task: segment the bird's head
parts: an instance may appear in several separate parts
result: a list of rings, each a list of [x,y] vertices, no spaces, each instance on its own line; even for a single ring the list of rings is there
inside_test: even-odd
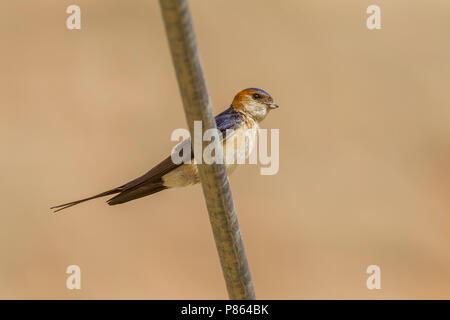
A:
[[[268,93],[263,90],[255,88],[250,88],[240,91],[234,98],[231,106],[237,111],[244,113],[259,122],[266,117],[270,110],[278,108],[278,105],[273,102],[273,98]]]

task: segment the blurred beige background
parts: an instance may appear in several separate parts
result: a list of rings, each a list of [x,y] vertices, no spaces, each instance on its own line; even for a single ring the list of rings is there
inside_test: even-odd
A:
[[[270,92],[281,107],[262,124],[264,128],[280,128],[280,171],[274,176],[259,176],[259,166],[240,167],[230,180],[257,295],[260,299],[450,298],[450,18],[450,3],[446,0],[248,1],[190,0],[190,6],[215,113],[227,108],[236,92],[247,87],[260,87]],[[94,194],[119,185],[147,171],[171,150],[170,132],[186,125],[157,0],[100,0],[22,1],[4,0],[0,2],[0,142],[1,148],[0,298],[119,299],[223,299],[227,296],[200,186],[169,191],[111,208],[101,198],[52,216],[49,206]],[[82,31],[70,31],[65,27],[66,7],[75,3],[82,8]],[[67,265],[78,264],[82,270],[82,291],[68,291],[65,286]],[[382,9],[382,31],[369,31],[366,27],[366,8],[375,3]],[[366,268],[373,263],[382,269],[382,289],[370,291],[366,288]]]

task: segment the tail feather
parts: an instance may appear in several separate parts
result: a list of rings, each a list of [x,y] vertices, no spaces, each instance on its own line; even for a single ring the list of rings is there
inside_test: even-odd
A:
[[[49,209],[57,209],[53,211],[55,213],[64,209],[66,209],[73,206],[83,202],[102,197],[118,193],[122,192],[120,186],[119,188],[115,188],[99,194],[90,197],[75,201],[55,206],[54,206]]]
[[[114,205],[123,203],[156,193],[168,188],[160,182],[145,183],[128,189],[123,186],[109,190],[105,192],[83,199],[67,203],[51,207],[50,209],[55,209],[54,213],[68,208],[74,206],[83,202],[102,197],[119,193],[112,198],[106,201],[110,205]]]
[[[123,203],[143,197],[159,192],[168,188],[161,183],[157,182],[155,183],[149,183],[137,186],[133,188],[121,191],[120,193],[107,201],[108,205],[114,205]]]
[[[182,164],[174,164],[170,156],[169,156],[145,174],[121,186],[87,198],[75,201],[52,207],[50,209],[56,209],[54,213],[86,201],[110,195],[120,193],[106,202],[110,205],[114,205],[126,202],[156,193],[168,188],[163,183],[162,178],[164,175],[180,166]]]

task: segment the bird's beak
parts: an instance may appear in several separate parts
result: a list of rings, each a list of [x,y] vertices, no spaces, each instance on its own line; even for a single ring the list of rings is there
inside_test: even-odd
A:
[[[279,108],[278,104],[271,102],[267,102],[266,104],[270,109],[274,109]]]

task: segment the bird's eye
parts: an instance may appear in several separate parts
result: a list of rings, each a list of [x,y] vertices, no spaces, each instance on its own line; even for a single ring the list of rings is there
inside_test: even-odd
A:
[[[258,94],[256,93],[251,96],[255,99],[259,99],[262,97]]]

